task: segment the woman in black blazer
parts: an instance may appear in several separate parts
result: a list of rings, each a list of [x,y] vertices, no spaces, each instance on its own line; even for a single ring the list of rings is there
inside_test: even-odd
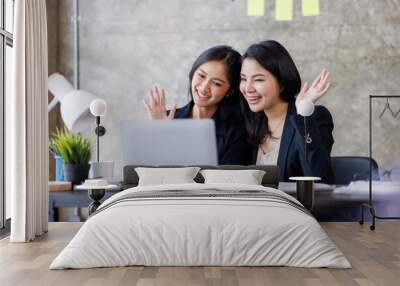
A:
[[[314,104],[329,88],[329,73],[324,69],[318,76],[311,85],[306,82],[301,89],[301,81],[299,73],[292,59],[286,49],[276,41],[266,41],[250,46],[242,58],[241,81],[240,88],[244,99],[241,104],[252,149],[252,164],[277,164],[280,171],[280,181],[288,181],[290,176],[318,176],[322,178],[322,182],[333,183],[333,175],[331,165],[330,155],[334,141],[332,134],[333,128],[333,121],[330,112],[324,106],[316,106],[311,116],[306,118],[307,122],[307,143],[304,142],[304,118],[297,114],[296,107],[300,104],[314,109]],[[307,149],[307,158],[305,157],[304,144]]]
[[[210,118],[215,121],[217,146],[218,152],[218,161],[220,165],[225,164],[235,164],[244,165],[249,163],[249,159],[251,155],[251,149],[249,145],[246,141],[246,132],[243,124],[239,118],[239,101],[241,97],[239,89],[240,80],[241,56],[238,52],[228,46],[215,46],[203,52],[196,60],[193,65],[189,74],[190,88],[189,87],[190,102],[182,108],[177,109],[175,103],[169,112],[166,108],[166,99],[164,89],[156,87],[150,90],[148,100],[144,102],[151,119],[172,119],[176,118],[180,119],[185,118],[197,119]]]

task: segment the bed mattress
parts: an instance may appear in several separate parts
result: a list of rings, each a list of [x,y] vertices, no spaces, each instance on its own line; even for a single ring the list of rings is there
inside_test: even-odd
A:
[[[81,228],[72,240],[50,265],[50,269],[109,267],[136,265],[153,266],[277,266],[351,268],[350,264],[343,254],[330,239],[312,215],[294,198],[276,189],[252,185],[230,184],[194,184],[144,186],[127,189],[107,199]]]

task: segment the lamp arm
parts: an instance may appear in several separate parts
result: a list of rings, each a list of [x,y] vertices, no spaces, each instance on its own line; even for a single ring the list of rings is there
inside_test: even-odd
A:
[[[57,97],[54,97],[50,103],[48,105],[48,112],[49,112],[58,104],[59,100]]]
[[[97,135],[97,160],[99,163],[99,157],[100,143],[99,139],[101,135],[102,137],[106,132],[106,130],[103,125],[102,127],[100,124],[100,116],[96,116],[96,124],[97,126],[95,130],[95,134]]]
[[[97,126],[96,130],[98,131],[96,132],[97,138],[97,162],[99,162],[99,152],[100,146],[99,142],[100,144],[99,140],[100,134],[99,135],[100,121],[100,116],[96,116],[96,122]]]
[[[304,118],[304,153],[305,159],[307,162],[307,130],[308,132],[307,127],[307,121],[306,116],[302,117]]]

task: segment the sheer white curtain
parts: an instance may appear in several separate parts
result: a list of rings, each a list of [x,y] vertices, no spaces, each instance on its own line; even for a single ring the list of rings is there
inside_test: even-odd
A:
[[[7,184],[11,189],[11,233],[10,242],[28,242],[47,231],[48,225],[48,121],[47,102],[48,98],[47,85],[48,70],[47,49],[47,31],[46,4],[45,0],[17,0],[15,4],[14,35],[14,66],[12,78],[12,89],[11,98],[7,98],[10,108],[6,113],[7,159],[9,170],[8,175],[9,184]]]

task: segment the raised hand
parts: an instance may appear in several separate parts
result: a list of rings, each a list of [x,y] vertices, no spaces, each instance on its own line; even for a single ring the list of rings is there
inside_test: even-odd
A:
[[[297,97],[296,102],[297,102],[303,99],[308,99],[313,103],[315,104],[318,100],[321,97],[327,92],[330,86],[329,77],[329,73],[325,67],[321,72],[315,79],[311,85],[310,87],[308,83],[309,82],[305,82],[298,96]]]
[[[163,88],[159,88],[156,86],[149,91],[147,99],[143,100],[143,102],[148,112],[150,119],[156,119],[160,120],[169,119],[173,119],[176,109],[176,105],[175,103],[167,116],[166,102],[165,91]]]

